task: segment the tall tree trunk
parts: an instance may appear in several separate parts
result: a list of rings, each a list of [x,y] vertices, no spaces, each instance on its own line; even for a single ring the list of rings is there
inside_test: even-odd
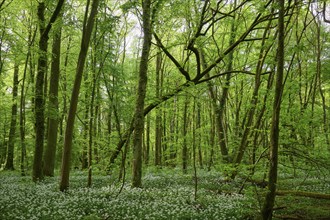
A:
[[[224,106],[226,102],[228,96],[229,86],[224,86],[222,93],[222,94],[219,105],[217,103],[218,98],[216,94],[216,91],[212,83],[213,82],[208,81],[207,83],[210,97],[212,101],[212,106],[214,110],[215,118],[216,130],[221,154],[224,162],[229,162],[230,159],[228,154],[228,150],[225,138],[224,126],[224,110],[225,110]],[[202,50],[201,54],[203,69],[207,69],[207,65],[203,51]],[[229,73],[226,78],[226,85],[229,85],[230,76],[231,77]],[[209,74],[205,75],[209,78],[210,76]]]
[[[25,88],[28,65],[32,57],[31,56],[31,48],[35,40],[35,39],[37,32],[37,28],[32,32],[32,28],[30,25],[28,40],[29,44],[28,47],[28,51],[26,57],[24,66],[23,75],[21,86],[20,97],[19,120],[20,127],[20,134],[21,154],[21,162],[20,160],[21,175],[24,176],[26,175],[25,170],[26,147],[25,138],[25,119],[26,121],[25,114],[25,100],[26,92],[28,89],[29,84],[28,86],[27,84],[27,88]]]
[[[208,142],[211,149],[210,150],[208,164],[208,171],[210,171],[213,164],[214,157],[214,153],[215,137],[215,133],[216,128],[215,127],[215,123],[216,119],[215,118],[215,113],[214,115],[212,110],[211,108],[209,116],[210,124],[210,133],[209,140]],[[210,103],[210,107],[214,106],[213,105],[213,103]]]
[[[91,188],[92,180],[92,171],[93,151],[93,147],[96,147],[94,143],[95,142],[93,138],[96,136],[96,129],[94,129],[96,126],[97,120],[95,120],[97,117],[97,108],[98,107],[94,106],[95,101],[98,77],[98,73],[100,73],[101,72],[96,73],[96,59],[97,58],[93,57],[93,68],[92,66],[93,72],[93,78],[91,96],[91,100],[89,104],[90,109],[89,112],[90,113],[89,118],[89,140],[87,153],[88,163],[88,181],[87,186]]]
[[[317,29],[317,52],[316,50],[317,56],[317,72],[318,88],[321,98],[322,102],[323,118],[323,128],[325,136],[326,143],[328,147],[329,152],[330,150],[330,140],[328,131],[329,129],[329,125],[327,115],[326,96],[325,97],[324,91],[322,87],[322,79],[321,75],[322,71],[322,62],[321,58],[322,54],[321,37],[321,25],[320,21],[316,21]]]
[[[196,144],[198,148],[198,159],[200,168],[203,169],[203,156],[201,144],[202,144],[201,135],[201,105],[198,101],[197,105],[197,109],[196,124],[195,130],[197,131],[197,139]]]
[[[33,172],[32,177],[33,181],[43,180],[43,173],[42,162],[44,139],[45,126],[44,109],[45,106],[44,101],[44,82],[46,73],[47,65],[47,54],[49,34],[53,23],[55,22],[60,12],[64,2],[64,0],[59,0],[55,10],[51,17],[46,27],[45,22],[45,11],[46,7],[44,2],[39,2],[38,9],[38,16],[40,37],[39,42],[39,49],[38,68],[35,85],[35,127],[36,131],[35,140],[35,148],[33,166]]]
[[[56,154],[57,139],[59,118],[58,107],[58,93],[60,73],[60,67],[61,45],[61,27],[59,27],[54,36],[53,42],[52,53],[52,58],[51,71],[49,93],[48,114],[48,124],[47,139],[47,143],[44,155],[44,161],[43,174],[46,176],[54,176],[54,173]]]
[[[185,100],[183,114],[183,138],[182,155],[182,165],[183,173],[187,173],[188,161],[188,152],[187,139],[188,121],[188,106],[189,102],[187,94],[186,93]]]
[[[156,109],[156,113],[155,132],[155,166],[161,166],[162,160],[161,162],[162,156],[162,130],[162,112],[159,106]],[[156,57],[156,98],[160,98],[161,94],[160,82],[160,78],[162,61],[162,57],[161,52],[159,52]]]
[[[84,85],[84,109],[83,128],[83,143],[81,157],[80,161],[81,163],[81,169],[83,170],[88,168],[88,150],[89,142],[88,138],[89,130],[89,118],[90,112],[89,114],[90,108],[90,94],[89,85],[88,72],[86,72],[83,77]]]
[[[69,37],[64,60],[63,72],[61,73],[62,83],[62,93],[64,94],[63,97],[63,109],[61,113],[60,126],[60,135],[62,138],[64,131],[63,133],[64,127],[65,117],[67,113],[67,94],[66,96],[67,90],[67,70],[69,59],[70,50],[71,46],[72,39],[71,34]]]
[[[99,3],[99,0],[93,0],[89,17],[88,18],[88,13],[89,5],[90,1],[88,1],[86,8],[84,21],[83,24],[83,30],[82,34],[81,47],[79,55],[77,64],[75,80],[71,96],[69,111],[67,119],[67,124],[65,134],[64,146],[63,150],[61,171],[60,190],[63,191],[67,190],[69,186],[69,180],[71,161],[72,143],[74,126],[75,116],[77,109],[78,100],[81,82],[82,78],[88,49],[91,36],[93,30],[94,22],[96,16]]]
[[[142,3],[143,12],[142,17],[142,24],[144,36],[142,52],[139,70],[139,82],[138,87],[136,104],[134,118],[135,131],[133,137],[133,166],[132,187],[141,187],[142,183],[141,181],[142,173],[142,149],[143,143],[144,119],[144,106],[147,84],[147,79],[148,63],[149,55],[151,44],[152,37],[151,24],[151,0],[143,0]]]
[[[278,22],[278,38],[277,61],[276,83],[275,88],[275,96],[273,104],[273,108],[272,121],[270,135],[270,161],[268,185],[268,190],[263,207],[262,212],[262,218],[265,220],[271,220],[274,206],[277,180],[278,157],[279,137],[279,123],[280,119],[281,99],[283,89],[284,85],[283,85],[284,61],[284,43],[285,39],[284,14],[285,10],[284,5],[284,0],[278,0],[279,9]]]
[[[48,39],[48,35],[43,34],[45,30],[45,19],[44,15],[45,9],[45,3],[41,2],[38,6],[39,31],[40,32],[39,47],[38,69],[36,78],[35,91],[35,112],[34,110],[35,116],[35,129],[36,133],[35,138],[35,147],[33,167],[33,181],[37,181],[43,179],[42,162],[44,139],[45,126],[44,121],[44,89],[44,77],[46,72],[47,66],[47,55]]]
[[[147,166],[149,163],[150,147],[150,136],[151,136],[150,132],[151,128],[150,130],[151,118],[149,114],[147,115],[146,124],[147,124],[146,127],[145,141],[144,156],[144,161]]]
[[[11,118],[10,129],[8,143],[7,148],[6,161],[5,163],[4,170],[14,170],[14,148],[16,132],[17,111],[17,102],[18,86],[19,80],[18,82],[19,66],[18,61],[15,60],[14,70],[13,79],[12,101]]]

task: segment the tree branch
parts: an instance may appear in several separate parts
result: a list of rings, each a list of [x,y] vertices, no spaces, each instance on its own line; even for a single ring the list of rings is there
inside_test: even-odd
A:
[[[51,29],[52,25],[56,20],[61,11],[62,7],[64,3],[64,0],[59,0],[54,12],[53,13],[43,33],[43,36],[48,36],[49,32]]]
[[[171,53],[169,53],[169,52],[162,43],[160,39],[156,33],[153,33],[155,40],[156,38],[157,44],[167,56],[174,64],[178,69],[181,73],[183,75],[184,75],[187,81],[190,81],[191,79],[188,72],[184,69]]]

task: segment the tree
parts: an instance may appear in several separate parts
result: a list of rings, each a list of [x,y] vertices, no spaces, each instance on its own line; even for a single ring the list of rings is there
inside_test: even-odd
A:
[[[46,176],[54,176],[55,161],[56,153],[57,139],[59,118],[58,107],[58,92],[60,73],[61,44],[61,27],[59,27],[55,30],[54,39],[53,37],[52,56],[51,72],[50,79],[49,91],[48,114],[47,142],[43,160],[44,160],[43,174]]]
[[[141,57],[139,69],[139,79],[134,118],[134,124],[135,130],[133,136],[133,164],[132,187],[141,187],[142,185],[141,181],[142,175],[142,155],[143,143],[144,119],[144,107],[148,76],[147,78],[148,66],[148,62],[151,44],[152,37],[151,16],[151,0],[143,0],[142,3],[142,26],[144,35],[143,40],[143,44]]]
[[[262,218],[265,220],[271,220],[272,216],[276,193],[277,176],[278,162],[279,134],[280,113],[281,109],[281,99],[284,86],[283,83],[284,63],[284,59],[285,53],[284,54],[285,30],[285,20],[284,22],[285,13],[284,0],[278,0],[279,13],[278,20],[278,37],[277,60],[276,85],[275,86],[275,96],[273,104],[273,110],[271,126],[270,135],[270,152],[269,156],[270,162],[268,181],[268,190],[263,207],[262,212]]]
[[[45,123],[44,112],[45,108],[44,97],[44,86],[45,76],[47,69],[47,55],[48,45],[49,33],[53,24],[56,20],[59,14],[64,3],[64,0],[59,0],[57,5],[47,25],[45,25],[45,11],[46,7],[45,2],[39,2],[38,7],[38,12],[39,30],[40,36],[38,44],[39,48],[38,68],[35,85],[35,127],[36,131],[35,140],[35,148],[33,166],[33,172],[32,177],[33,181],[43,180],[43,173],[42,162],[44,143]]]
[[[162,144],[162,112],[160,108],[157,108],[156,111],[157,111],[156,114],[155,133],[155,165],[157,166],[161,166],[162,164],[162,150],[161,152]],[[160,51],[157,55],[156,60],[156,97],[159,98],[160,98],[161,94],[161,76],[162,56],[162,55]]]
[[[69,181],[71,156],[72,148],[73,130],[74,126],[75,116],[77,109],[78,100],[81,82],[85,64],[85,62],[93,28],[96,15],[98,10],[99,0],[93,0],[89,17],[88,15],[90,0],[87,1],[87,2],[83,26],[81,45],[78,60],[75,79],[73,88],[71,96],[70,105],[68,114],[65,135],[64,146],[63,150],[61,171],[60,190],[63,191],[67,190],[69,186]]]
[[[11,119],[9,137],[8,143],[6,160],[4,168],[6,170],[14,170],[14,146],[16,134],[17,111],[17,102],[18,86],[19,80],[18,82],[19,69],[19,65],[17,60],[15,60],[14,73],[13,75],[12,100]]]

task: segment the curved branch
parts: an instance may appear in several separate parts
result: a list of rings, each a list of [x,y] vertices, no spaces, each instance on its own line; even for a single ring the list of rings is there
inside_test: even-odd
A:
[[[184,75],[187,81],[190,81],[191,79],[188,72],[185,70],[175,58],[165,47],[162,43],[160,39],[156,33],[153,33],[155,40],[156,38],[157,44],[167,56],[174,64],[178,69],[181,73],[183,75]]]

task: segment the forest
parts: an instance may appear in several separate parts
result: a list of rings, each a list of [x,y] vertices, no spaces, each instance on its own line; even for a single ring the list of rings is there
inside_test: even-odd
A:
[[[0,0],[0,220],[21,219],[209,219],[330,219],[330,2],[325,0],[57,0]]]

